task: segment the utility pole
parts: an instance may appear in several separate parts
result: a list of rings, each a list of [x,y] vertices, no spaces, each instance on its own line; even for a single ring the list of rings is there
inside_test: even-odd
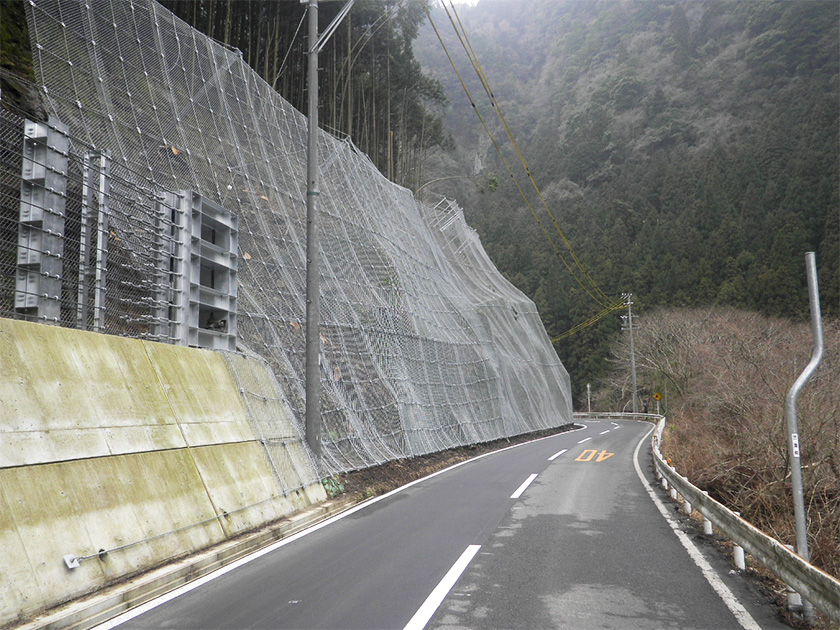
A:
[[[321,459],[321,429],[320,406],[321,391],[320,372],[320,253],[317,199],[320,195],[318,187],[318,54],[352,7],[354,0],[349,0],[326,30],[318,37],[318,0],[301,0],[301,4],[307,3],[308,33],[308,52],[307,79],[308,101],[308,135],[306,213],[307,218],[306,235],[306,324],[305,343],[306,347],[305,370],[305,424],[306,440],[316,460]]]
[[[320,193],[318,189],[317,139],[318,131],[318,0],[308,0],[308,67],[307,78],[308,100],[308,136],[306,212],[307,216],[306,237],[306,325],[305,392],[306,396],[305,411],[305,421],[306,439],[317,461],[321,458],[320,379],[320,287],[318,212],[316,201]]]
[[[638,411],[637,381],[633,332],[634,328],[632,316],[632,293],[623,293],[622,297],[629,313],[621,318],[625,320],[626,324],[622,326],[622,330],[628,330],[630,335],[631,374],[632,380],[632,412],[637,415]]]
[[[587,382],[587,400],[588,412],[591,413],[591,384]]]

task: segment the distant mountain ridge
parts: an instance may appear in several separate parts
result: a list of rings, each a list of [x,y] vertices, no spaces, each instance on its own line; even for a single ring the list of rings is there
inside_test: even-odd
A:
[[[817,252],[824,314],[840,315],[840,206],[838,164],[840,89],[838,81],[840,4],[823,0],[746,2],[731,0],[577,2],[570,0],[481,0],[476,7],[458,7],[458,15],[542,192],[580,258],[609,295],[632,290],[642,308],[720,304],[794,318],[807,315],[804,252]],[[478,122],[429,24],[422,28],[413,49],[422,66],[442,82],[451,104],[447,122],[460,148],[457,158],[442,161],[448,172],[495,173],[503,184],[490,196],[460,180],[442,181],[437,190],[458,199],[496,264],[536,302],[551,336],[564,332],[598,310],[564,269],[539,229]],[[605,368],[604,339],[619,328],[616,317],[595,330],[571,337],[557,348],[579,389]],[[468,83],[473,98],[498,139],[505,138],[442,9],[431,14]],[[514,153],[505,142],[508,162]]]

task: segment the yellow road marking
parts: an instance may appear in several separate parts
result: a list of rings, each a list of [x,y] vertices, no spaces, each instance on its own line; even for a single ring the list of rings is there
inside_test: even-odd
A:
[[[583,462],[589,462],[594,459],[597,462],[601,462],[614,455],[614,453],[603,450],[599,452],[595,449],[585,449],[574,461]]]

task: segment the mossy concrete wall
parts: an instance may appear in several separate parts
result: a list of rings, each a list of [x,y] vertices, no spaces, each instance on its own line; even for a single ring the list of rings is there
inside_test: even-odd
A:
[[[326,498],[318,482],[288,493],[284,488],[300,486],[277,477],[274,471],[287,470],[300,478],[317,479],[310,462],[302,445],[281,455],[297,461],[271,462],[254,431],[228,365],[234,365],[238,375],[270,389],[272,377],[261,362],[238,356],[228,362],[218,353],[5,319],[0,319],[0,540],[5,559],[0,570],[0,625],[94,590],[114,580],[202,548]],[[275,415],[278,423],[293,426],[287,411],[275,404],[262,412]],[[69,554],[82,558],[79,568],[68,569],[62,558]]]

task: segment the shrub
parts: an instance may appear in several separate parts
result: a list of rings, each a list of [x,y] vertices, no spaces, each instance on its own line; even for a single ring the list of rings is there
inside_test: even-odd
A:
[[[812,348],[811,326],[740,311],[714,308],[698,310],[667,310],[640,317],[634,339],[640,396],[644,401],[655,392],[668,391],[668,427],[662,449],[682,473],[701,488],[778,540],[793,545],[795,537],[785,417],[785,396],[810,359]],[[802,391],[797,405],[811,562],[832,574],[840,576],[840,378],[840,321],[824,321],[825,354],[821,366]],[[614,353],[618,369],[611,385],[614,391],[629,392],[629,342],[624,338]]]

